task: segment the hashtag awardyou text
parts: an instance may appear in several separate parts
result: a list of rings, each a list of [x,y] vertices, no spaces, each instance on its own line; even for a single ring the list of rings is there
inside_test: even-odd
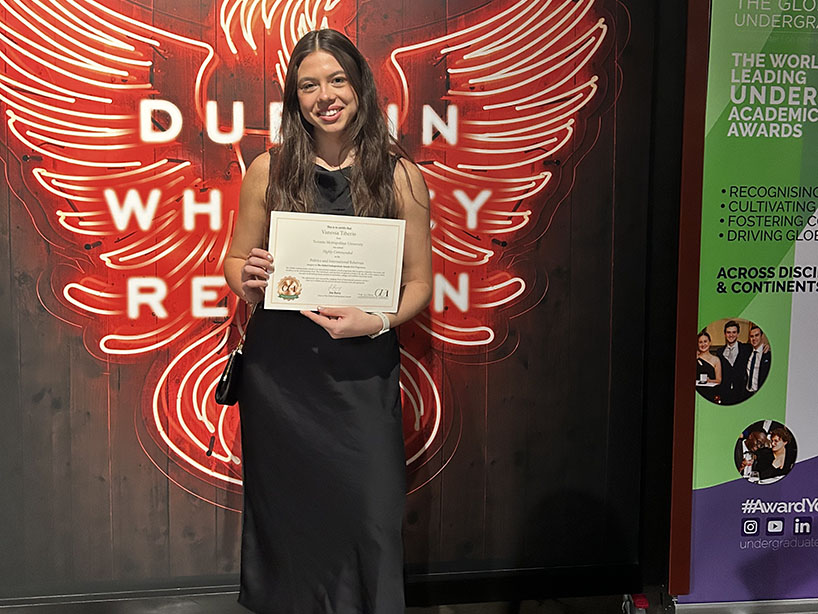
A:
[[[776,513],[780,514],[789,513],[797,513],[818,512],[818,497],[812,498],[805,497],[795,501],[765,501],[759,498],[753,499],[747,499],[741,503],[741,511],[743,514]]]

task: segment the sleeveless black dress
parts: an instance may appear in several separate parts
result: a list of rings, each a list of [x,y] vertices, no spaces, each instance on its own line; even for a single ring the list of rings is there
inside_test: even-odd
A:
[[[405,494],[405,466],[399,385],[399,347],[394,330],[380,336],[333,340],[326,331],[298,312],[256,309],[247,329],[240,400],[244,493],[240,604],[259,614],[404,614],[402,528]],[[354,215],[348,184],[342,172],[315,168],[319,195],[316,213]]]
[[[697,374],[696,372],[697,382],[702,374],[706,375],[708,379],[715,379],[716,376],[715,367],[708,362],[702,359],[697,357]],[[701,386],[696,387],[697,392],[706,399],[712,402],[716,402],[716,398],[720,393],[720,385],[711,387]]]

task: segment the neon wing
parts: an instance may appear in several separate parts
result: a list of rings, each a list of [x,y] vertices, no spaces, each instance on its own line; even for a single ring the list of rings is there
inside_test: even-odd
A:
[[[389,64],[401,99],[396,118],[401,128],[438,126],[433,141],[426,133],[417,157],[432,195],[433,239],[437,292],[431,315],[416,321],[441,351],[462,356],[476,353],[506,355],[507,319],[537,304],[548,287],[541,272],[523,262],[525,245],[542,234],[549,221],[543,214],[545,200],[556,193],[556,166],[572,153],[577,132],[599,88],[593,65],[607,34],[606,22],[593,13],[594,0],[522,0],[499,7],[491,2],[492,15],[480,10],[457,19],[458,30],[436,38],[394,49]],[[447,107],[443,114],[440,101],[422,98],[437,86]],[[435,123],[428,121],[429,110],[418,112],[423,104],[435,109]]]

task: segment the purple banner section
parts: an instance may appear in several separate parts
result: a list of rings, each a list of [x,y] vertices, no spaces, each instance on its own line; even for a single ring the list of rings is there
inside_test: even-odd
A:
[[[693,503],[691,594],[679,597],[679,602],[688,603],[813,598],[818,598],[818,494],[818,457],[796,464],[788,475],[774,484],[760,485],[741,479],[694,492]]]

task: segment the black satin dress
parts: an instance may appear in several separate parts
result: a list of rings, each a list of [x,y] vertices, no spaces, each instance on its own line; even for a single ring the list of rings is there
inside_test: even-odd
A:
[[[399,386],[399,348],[394,330],[380,336],[333,340],[326,331],[298,312],[265,310],[257,308],[247,329],[240,399],[244,492],[240,603],[254,612],[276,614],[404,614],[402,524],[405,496],[405,467]],[[317,166],[318,213],[353,215],[349,188],[342,171],[327,171]]]
[[[702,374],[706,375],[708,379],[713,380],[716,376],[715,367],[708,362],[702,359],[697,357],[697,374],[696,372],[697,382]],[[720,385],[711,387],[703,386],[697,386],[696,389],[698,393],[706,399],[712,402],[716,402],[716,398],[720,393]]]

